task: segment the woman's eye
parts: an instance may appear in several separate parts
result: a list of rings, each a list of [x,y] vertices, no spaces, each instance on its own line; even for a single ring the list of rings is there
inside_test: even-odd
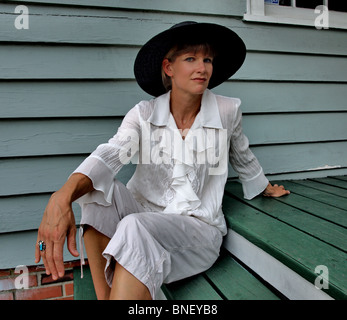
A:
[[[185,60],[189,62],[193,62],[194,60],[194,58],[192,57],[187,57]]]
[[[205,58],[204,61],[206,63],[212,63],[212,59],[210,58]]]

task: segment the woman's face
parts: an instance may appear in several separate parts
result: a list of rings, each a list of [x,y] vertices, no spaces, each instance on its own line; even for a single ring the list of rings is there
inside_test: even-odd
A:
[[[208,87],[209,81],[212,75],[213,67],[212,62],[213,58],[200,51],[192,51],[179,55],[172,63],[168,59],[164,59],[163,64],[163,69],[166,74],[171,77],[172,85],[172,91],[176,92],[180,91],[194,95],[198,94],[201,95],[205,90]]]

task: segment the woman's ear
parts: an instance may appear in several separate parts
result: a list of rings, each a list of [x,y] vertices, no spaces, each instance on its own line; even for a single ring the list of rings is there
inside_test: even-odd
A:
[[[165,58],[162,63],[162,68],[166,75],[170,77],[172,76],[171,62],[166,58]]]

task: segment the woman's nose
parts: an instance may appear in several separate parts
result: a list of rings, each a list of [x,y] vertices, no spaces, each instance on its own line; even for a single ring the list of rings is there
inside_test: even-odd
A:
[[[198,61],[197,70],[202,73],[206,72],[206,65],[204,59],[199,59]]]

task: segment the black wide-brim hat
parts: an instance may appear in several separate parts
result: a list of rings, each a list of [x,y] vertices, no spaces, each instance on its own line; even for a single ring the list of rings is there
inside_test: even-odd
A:
[[[246,48],[244,43],[240,37],[234,32],[228,28],[217,24],[205,23],[199,23],[190,21],[186,21],[175,25],[169,29],[158,34],[151,39],[140,49],[135,60],[134,69],[135,77],[139,85],[143,90],[151,95],[157,97],[167,92],[162,82],[162,75],[161,71],[163,58],[175,44],[203,44],[207,43],[211,45],[216,54],[213,61],[213,72],[208,87],[210,89],[214,88],[228,79],[241,67],[245,59],[246,53]]]

